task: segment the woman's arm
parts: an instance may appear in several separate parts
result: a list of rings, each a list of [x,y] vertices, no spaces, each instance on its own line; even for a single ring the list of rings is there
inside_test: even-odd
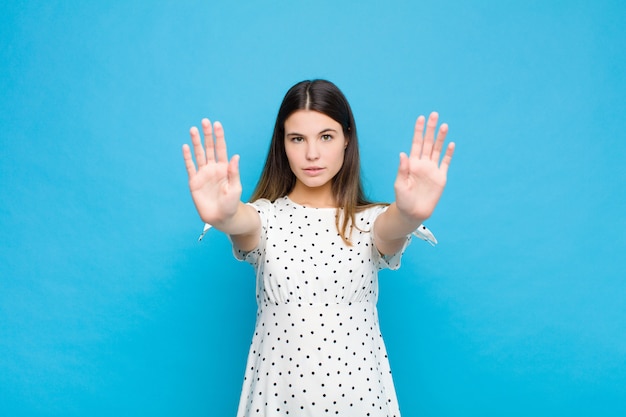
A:
[[[203,147],[198,129],[194,126],[190,130],[190,134],[197,166],[193,161],[190,148],[187,144],[183,145],[183,155],[189,179],[189,186],[194,203],[201,219],[225,233],[230,235],[234,245],[244,251],[252,250],[258,245],[261,229],[260,217],[254,208],[241,202],[242,189],[239,171],[239,156],[235,154],[229,162],[223,126],[217,121],[213,127],[208,119],[202,119],[202,126],[205,142]]]
[[[406,236],[432,215],[446,185],[448,169],[454,152],[455,143],[449,144],[440,163],[444,141],[448,130],[447,124],[441,124],[435,140],[435,129],[439,115],[434,111],[429,117],[424,134],[425,117],[421,115],[416,121],[412,146],[408,156],[404,153],[400,153],[400,165],[394,186],[396,201],[390,205],[388,209],[377,218],[374,225],[374,235],[377,248],[383,255],[390,255],[400,250],[406,241]]]

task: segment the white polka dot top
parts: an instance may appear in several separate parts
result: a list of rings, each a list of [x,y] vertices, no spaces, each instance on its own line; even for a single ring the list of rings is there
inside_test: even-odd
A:
[[[352,246],[347,246],[338,234],[335,224],[336,209],[332,208],[312,208],[296,204],[286,196],[273,202],[262,199],[250,204],[260,213],[262,232],[259,246],[249,253],[234,249],[235,256],[252,264],[256,271],[257,320],[248,358],[237,416],[357,416],[388,417],[400,415],[386,350],[380,331],[376,306],[378,294],[378,270],[385,268],[398,269],[402,251],[392,256],[382,257],[375,247],[370,231],[375,219],[387,207],[375,206],[356,214],[356,226],[351,235]]]

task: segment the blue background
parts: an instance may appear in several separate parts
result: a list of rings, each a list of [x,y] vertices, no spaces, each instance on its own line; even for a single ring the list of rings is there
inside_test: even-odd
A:
[[[390,201],[399,152],[408,150],[415,118],[436,109],[450,126],[449,138],[458,142],[447,189],[435,215],[426,223],[441,242],[435,249],[416,240],[406,253],[401,271],[382,273],[379,311],[404,416],[626,416],[626,179],[624,130],[626,126],[626,8],[621,1],[292,1],[264,2],[150,1],[4,1],[0,7],[0,414],[45,416],[124,415],[166,416],[235,415],[256,309],[252,268],[233,259],[227,238],[214,230],[201,244],[195,240],[203,227],[190,200],[180,146],[188,140],[188,129],[206,115],[224,123],[231,153],[240,153],[245,199],[250,195],[261,169],[278,106],[288,87],[304,78],[328,78],[340,86],[353,106],[360,134],[365,183],[371,198]]]

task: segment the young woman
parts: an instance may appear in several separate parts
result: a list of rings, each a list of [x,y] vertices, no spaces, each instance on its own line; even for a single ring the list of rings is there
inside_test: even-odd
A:
[[[432,214],[446,184],[447,172],[454,150],[453,142],[442,151],[448,127],[443,123],[436,134],[437,113],[417,118],[410,155],[401,152],[399,168],[394,186],[396,201],[390,204],[373,204],[365,198],[360,179],[359,147],[353,114],[345,97],[335,85],[325,80],[302,81],[289,90],[280,106],[266,163],[250,203],[241,202],[242,188],[239,175],[239,155],[228,159],[223,126],[203,120],[204,147],[197,127],[190,130],[196,164],[188,145],[182,146],[192,197],[201,219],[230,236],[236,258],[248,262],[255,267],[258,310],[255,331],[249,353],[238,416],[311,416],[332,415],[355,416],[400,416],[385,346],[380,332],[376,307],[378,292],[377,272],[384,268],[396,269],[413,232]]]

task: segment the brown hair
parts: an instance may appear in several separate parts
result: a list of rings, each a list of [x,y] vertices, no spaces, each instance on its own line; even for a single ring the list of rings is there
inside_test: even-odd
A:
[[[273,201],[290,193],[295,185],[296,179],[290,168],[285,149],[285,120],[297,110],[312,110],[326,115],[340,124],[347,142],[343,164],[340,170],[332,180],[332,192],[337,205],[336,225],[339,234],[348,246],[352,228],[355,223],[355,214],[365,208],[374,204],[365,197],[360,176],[360,159],[356,127],[352,111],[346,98],[336,85],[326,80],[306,80],[298,83],[288,90],[279,109],[269,150],[260,179],[251,197],[251,201],[263,198]]]

